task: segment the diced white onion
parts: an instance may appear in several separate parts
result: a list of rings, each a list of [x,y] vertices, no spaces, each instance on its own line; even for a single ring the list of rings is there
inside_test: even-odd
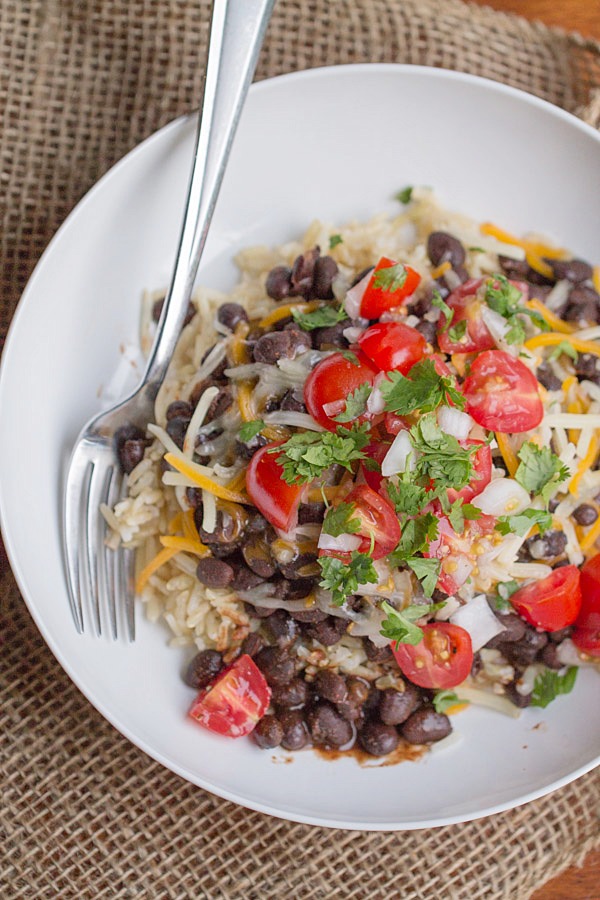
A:
[[[461,627],[467,631],[471,638],[473,651],[476,652],[484,646],[495,636],[505,630],[505,628],[491,610],[483,593],[476,596],[450,616],[450,622]]]
[[[565,666],[578,666],[595,665],[592,661],[588,663],[583,660],[571,639],[567,638],[558,645],[556,653],[558,660]]]
[[[395,438],[382,463],[381,468],[382,476],[387,477],[396,474],[405,472],[407,469],[411,470],[415,467],[414,451],[408,431],[400,431]]]
[[[358,549],[361,544],[362,540],[358,535],[344,533],[336,536],[321,532],[318,542],[318,549],[346,552],[350,552]]]
[[[198,401],[195,409],[187,428],[183,443],[183,455],[188,458],[192,459],[195,449],[195,442],[198,431],[202,424],[209,409],[210,405],[219,392],[219,390],[216,386],[212,386],[205,389]]]
[[[528,507],[531,502],[529,493],[513,479],[507,477],[496,479],[490,482],[484,490],[470,502],[485,514],[494,516],[518,514]]]
[[[506,335],[511,328],[506,319],[497,312],[484,304],[481,309],[481,317],[498,348],[508,353],[513,356],[517,356],[520,348],[514,344],[509,344],[506,340]]]
[[[362,298],[373,274],[370,270],[358,283],[348,290],[344,303],[344,307],[348,315],[352,320],[359,316]]]
[[[549,310],[555,312],[560,309],[567,300],[572,286],[570,282],[566,280],[560,280],[556,284],[547,295],[545,299],[545,304]]]
[[[362,333],[363,333],[364,329],[359,327],[353,326],[349,326],[342,331],[343,335],[350,344],[355,344]]]
[[[366,408],[368,412],[374,415],[377,415],[383,412],[385,408],[385,400],[377,384],[375,384],[367,400]]]
[[[343,399],[338,399],[322,405],[323,411],[329,418],[333,418],[343,412],[346,406],[346,401]]]
[[[474,566],[467,556],[460,554],[456,554],[446,559],[446,567],[450,562],[454,564],[452,571],[448,573],[454,582],[457,588],[461,587],[467,580],[471,574]]]
[[[474,424],[474,421],[471,416],[455,408],[447,406],[441,406],[438,411],[437,416],[439,426],[445,433],[454,437],[458,440],[465,440],[468,436]]]
[[[322,426],[318,425],[312,417],[306,413],[294,411],[277,410],[277,411],[263,415],[263,419],[266,424],[280,425],[294,427],[298,427],[317,432],[321,432],[325,430]]]

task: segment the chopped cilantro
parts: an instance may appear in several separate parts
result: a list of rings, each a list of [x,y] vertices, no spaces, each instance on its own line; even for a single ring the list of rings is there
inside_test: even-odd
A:
[[[448,329],[448,338],[454,343],[460,343],[467,336],[467,322],[465,318],[453,326]]]
[[[329,250],[333,249],[344,241],[340,234],[335,234],[330,236],[329,241]]]
[[[357,517],[353,518],[356,509],[353,503],[340,502],[337,506],[329,508],[322,525],[322,531],[327,534],[337,537],[343,534],[355,534],[360,530],[361,522]]]
[[[341,606],[349,596],[356,592],[360,585],[368,583],[376,584],[379,580],[377,572],[374,567],[372,558],[366,554],[352,551],[351,561],[347,564],[335,557],[329,557],[325,556],[318,559],[322,574],[321,587],[332,592],[332,601],[334,605]]]
[[[528,533],[532,526],[537,525],[542,534],[550,528],[552,524],[552,515],[545,510],[527,509],[521,513],[516,515],[505,515],[499,517],[495,526],[497,531],[502,535],[506,535],[510,533],[514,533],[520,536],[524,536]]]
[[[570,666],[563,675],[557,672],[547,669],[538,675],[535,680],[531,700],[531,706],[544,708],[558,696],[562,694],[567,694],[571,692],[575,684],[578,670],[578,666]]]
[[[406,560],[406,564],[410,567],[420,582],[425,596],[431,597],[436,587],[441,567],[441,560],[417,557]]]
[[[427,550],[429,542],[435,540],[438,535],[438,518],[430,512],[424,515],[408,519],[403,523],[402,534],[397,546],[388,556],[389,563],[393,566],[399,566],[417,554]]]
[[[564,354],[571,358],[576,363],[578,359],[578,353],[569,341],[565,339],[556,346],[551,353],[548,358],[550,361],[555,360],[562,354]]]
[[[454,531],[458,534],[462,534],[465,529],[465,520],[476,520],[480,518],[482,514],[481,510],[469,503],[464,503],[462,498],[458,497],[451,505],[447,512],[447,517]]]
[[[416,645],[423,639],[423,631],[415,622],[429,615],[445,604],[412,604],[401,610],[397,610],[384,600],[381,604],[381,610],[386,613],[387,618],[382,623],[381,634],[397,645],[401,643]]]
[[[439,713],[444,713],[449,709],[454,706],[467,703],[470,701],[461,700],[454,691],[448,690],[437,690],[432,701],[435,710]]]
[[[351,363],[356,366],[360,365],[357,355],[353,351],[349,350],[341,350],[337,352],[347,361]]]
[[[397,514],[418,515],[431,499],[431,495],[424,488],[410,482],[400,481],[396,484],[388,480],[386,487],[388,495],[394,506]]]
[[[411,201],[412,197],[413,187],[411,186],[407,186],[395,194],[394,198],[403,205],[407,205]]]
[[[332,465],[337,464],[351,471],[353,462],[364,458],[363,448],[368,444],[369,438],[364,426],[352,428],[338,428],[336,433],[328,432],[308,432],[295,434],[282,445],[275,448],[271,451],[279,453],[278,462],[283,468],[282,477],[288,484],[309,482],[316,478]]]
[[[509,598],[519,589],[519,585],[515,579],[510,581],[497,584],[497,594],[494,600],[495,608],[500,611],[512,611],[513,608]]]
[[[417,455],[414,473],[418,484],[428,484],[429,479],[433,480],[438,491],[447,488],[460,489],[468,484],[473,474],[472,454],[478,450],[477,444],[463,448],[455,437],[444,433],[439,426],[433,413],[421,417],[419,421],[410,431],[411,440]]]
[[[349,394],[345,401],[346,405],[344,411],[333,417],[336,422],[345,423],[353,421],[363,414],[366,411],[368,399],[372,391],[372,387],[367,381],[357,387],[354,391]]]
[[[522,292],[502,274],[495,274],[486,281],[486,285],[484,299],[489,308],[495,311],[505,319],[509,327],[505,335],[505,340],[510,344],[523,344],[526,335],[522,319],[518,317],[524,315],[534,320],[541,330],[549,330],[546,321],[537,311],[530,310],[521,304]]]
[[[471,246],[467,249],[471,252],[479,253],[483,253],[486,252],[485,249],[479,246]]]
[[[293,308],[292,315],[295,321],[303,330],[310,331],[319,328],[330,327],[348,318],[344,308],[333,305],[325,305],[307,313],[303,313]]]
[[[258,434],[265,426],[264,420],[259,419],[246,422],[240,427],[238,434],[239,440],[243,442],[248,442]]]
[[[445,302],[441,296],[440,292],[436,290],[433,292],[432,305],[440,310],[445,319],[445,322],[441,332],[446,332],[450,327],[454,312]]]
[[[435,369],[435,363],[430,359],[423,359],[412,367],[409,378],[397,371],[386,372],[386,379],[381,381],[379,388],[384,399],[386,411],[406,415],[417,410],[423,413],[432,411],[448,400],[452,401],[456,407],[463,409],[465,402],[464,397],[457,388],[453,377],[439,375]]]
[[[406,282],[407,274],[405,267],[400,262],[393,265],[385,267],[375,271],[373,285],[375,287],[393,293],[401,289]]]
[[[539,495],[546,504],[551,497],[556,487],[570,477],[570,471],[551,450],[548,446],[540,448],[532,442],[525,442],[518,453],[520,462],[514,477],[519,484],[531,493]]]

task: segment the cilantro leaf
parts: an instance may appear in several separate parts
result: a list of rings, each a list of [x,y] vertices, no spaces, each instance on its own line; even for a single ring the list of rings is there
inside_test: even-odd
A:
[[[570,666],[562,676],[559,672],[546,669],[536,677],[531,699],[531,706],[544,708],[559,695],[570,693],[575,685],[578,670],[578,666]]]
[[[430,615],[433,610],[445,604],[441,604],[410,605],[401,610],[397,610],[384,600],[381,604],[381,610],[386,613],[386,619],[382,621],[381,634],[392,641],[396,646],[401,643],[416,645],[423,639],[423,631],[415,622]]]
[[[472,455],[478,448],[477,444],[463,448],[455,437],[444,433],[440,428],[434,415],[430,414],[421,417],[419,421],[410,431],[411,440],[417,456],[414,474],[425,485],[429,479],[433,480],[438,491],[444,488],[460,489],[469,483],[473,473]]]
[[[322,574],[321,587],[332,592],[332,603],[337,606],[341,606],[349,596],[356,592],[360,585],[368,583],[376,584],[379,579],[377,572],[374,567],[372,558],[366,554],[352,551],[351,561],[347,564],[335,557],[322,557],[318,559]]]
[[[353,351],[345,349],[338,351],[343,358],[351,363],[356,366],[360,365],[357,355]]]
[[[393,293],[401,289],[405,284],[407,277],[407,273],[405,268],[400,262],[396,264],[382,268],[376,271],[374,277],[373,286]]]
[[[520,462],[514,476],[516,481],[529,492],[540,496],[546,504],[551,497],[556,487],[570,477],[570,471],[552,451],[548,446],[540,448],[532,442],[525,442],[518,453]]]
[[[500,611],[505,610],[514,611],[509,599],[519,588],[519,583],[514,579],[507,582],[502,582],[497,585],[497,594],[494,600],[495,608]]]
[[[399,481],[397,485],[389,480],[386,485],[388,495],[394,506],[397,514],[418,515],[431,498],[427,491],[422,487],[409,482]]]
[[[445,302],[441,296],[440,292],[436,290],[433,292],[432,305],[440,310],[445,319],[445,322],[441,332],[446,332],[450,327],[454,312]]]
[[[453,706],[460,704],[466,704],[470,701],[460,699],[454,691],[446,689],[446,690],[437,690],[432,701],[435,711],[439,713],[444,713]]]
[[[578,353],[569,341],[565,339],[565,340],[559,342],[548,357],[549,361],[555,360],[562,354],[564,354],[571,358],[575,363],[578,359]]]
[[[381,381],[379,388],[384,399],[386,411],[395,412],[403,416],[417,410],[423,413],[432,411],[449,399],[461,410],[465,404],[464,397],[457,388],[454,378],[440,375],[436,372],[434,362],[430,359],[423,359],[412,367],[409,378],[397,371],[386,372],[386,378]]]
[[[454,343],[459,343],[467,336],[467,322],[465,318],[453,326],[448,329],[448,338]]]
[[[522,292],[502,274],[496,274],[489,278],[486,282],[484,299],[489,308],[501,315],[506,321],[509,326],[504,339],[510,344],[521,344],[525,341],[526,335],[523,321],[519,316],[526,316],[536,323],[541,330],[548,330],[548,325],[543,317],[537,311],[529,309],[522,304]]]
[[[243,423],[239,430],[238,435],[240,441],[244,442],[248,442],[258,434],[265,426],[263,419],[257,419]]]
[[[357,387],[354,391],[349,394],[345,401],[346,405],[343,411],[333,418],[336,422],[345,423],[353,421],[363,414],[366,411],[368,399],[372,391],[372,387],[367,381]]]
[[[347,314],[342,307],[331,305],[324,305],[310,312],[306,313],[301,312],[296,309],[292,309],[292,315],[295,321],[303,330],[310,331],[319,328],[330,327],[348,318]]]
[[[404,523],[400,540],[397,546],[388,556],[389,563],[393,566],[399,566],[417,554],[427,550],[429,542],[436,539],[438,535],[438,518],[430,512],[425,515],[409,519]]]
[[[544,510],[526,509],[522,513],[515,515],[506,515],[498,517],[496,525],[496,530],[502,535],[506,535],[510,533],[515,533],[520,536],[525,536],[533,525],[538,525],[539,529],[542,534],[550,528],[552,524],[552,518],[551,514]]]
[[[458,497],[451,505],[447,513],[447,517],[454,531],[458,534],[462,534],[465,529],[465,520],[476,520],[480,518],[482,514],[481,510],[469,503],[464,503],[462,498]]]
[[[340,502],[337,506],[328,508],[322,527],[322,531],[327,534],[337,537],[342,534],[355,534],[360,530],[361,522],[359,518],[352,518],[356,508],[353,503]]]
[[[332,234],[329,239],[329,250],[333,249],[344,241],[340,234]]]
[[[412,197],[413,188],[412,186],[408,186],[397,192],[394,196],[394,199],[398,200],[401,204],[406,205],[410,202]]]
[[[441,560],[418,557],[414,557],[406,560],[406,564],[410,567],[420,582],[425,596],[431,597],[436,587],[441,567]]]
[[[332,465],[338,464],[351,471],[353,462],[365,458],[363,449],[369,442],[369,437],[364,426],[352,428],[338,428],[336,433],[328,432],[309,432],[294,434],[285,443],[271,450],[279,454],[277,462],[283,467],[282,478],[289,484],[309,482],[316,478]]]

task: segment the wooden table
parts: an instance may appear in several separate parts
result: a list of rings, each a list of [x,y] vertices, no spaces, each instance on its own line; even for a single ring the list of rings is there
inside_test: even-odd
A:
[[[538,20],[547,25],[555,26],[571,31],[575,31],[586,37],[600,41],[600,0],[472,0],[482,6],[488,6],[499,11],[518,14],[532,20]],[[598,900],[600,896],[600,851],[589,854],[582,868],[572,867],[560,876],[551,880],[536,891],[530,900]]]

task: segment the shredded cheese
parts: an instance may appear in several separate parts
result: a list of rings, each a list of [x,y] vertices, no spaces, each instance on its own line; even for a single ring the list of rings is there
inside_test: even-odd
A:
[[[529,350],[533,350],[540,347],[553,346],[561,343],[566,340],[576,351],[583,353],[589,353],[600,356],[600,344],[590,341],[580,340],[573,336],[566,338],[564,333],[549,332],[537,335],[525,342],[524,347]]]
[[[535,257],[543,257],[554,259],[564,258],[568,255],[564,249],[553,247],[542,242],[523,238],[519,238],[507,232],[490,222],[481,223],[480,230],[483,234],[489,235],[505,243],[521,247],[525,250],[526,254],[530,253]]]
[[[216,386],[212,386],[205,389],[201,395],[188,425],[183,443],[183,455],[191,459],[193,455],[195,447],[195,440],[199,429],[203,423],[209,408],[213,400],[220,391]]]
[[[207,476],[199,465],[183,458],[172,453],[165,454],[165,461],[183,475],[187,477],[199,487],[209,492],[218,498],[242,504],[252,504],[248,497],[238,492],[233,491],[215,481]]]
[[[573,325],[562,320],[551,311],[538,298],[533,298],[525,304],[527,308],[533,310],[541,315],[550,327],[556,332],[567,334],[573,333],[576,329]]]
[[[434,279],[438,279],[451,269],[451,264],[449,260],[447,260],[431,270],[431,277]]]
[[[504,461],[511,477],[513,477],[518,467],[519,463],[518,459],[511,445],[507,434],[497,432],[495,436]]]
[[[306,313],[312,311],[322,305],[318,300],[305,303],[301,302],[287,304],[277,307],[260,320],[258,324],[260,328],[267,328],[284,318],[289,317],[294,309],[301,313]]]
[[[254,405],[254,391],[252,386],[247,382],[242,382],[237,387],[237,398],[241,417],[244,422],[248,422],[256,420],[257,416],[256,409]]]
[[[210,553],[209,549],[197,539],[194,540],[187,537],[169,535],[159,536],[159,541],[165,548],[174,549],[178,552],[181,551],[187,552],[204,557]]]
[[[177,548],[173,547],[164,547],[140,572],[135,584],[135,590],[137,594],[140,594],[151,576],[156,571],[165,563],[179,552]]]
[[[596,459],[598,452],[598,440],[595,434],[591,438],[587,452],[580,462],[576,471],[569,485],[569,491],[573,496],[577,496],[578,491],[581,479],[586,471],[592,466]]]
[[[600,266],[595,266],[593,269],[593,277],[592,279],[595,290],[600,294]]]
[[[580,548],[584,553],[593,548],[600,537],[600,515],[599,517],[586,533],[580,540]]]
[[[250,360],[245,342],[245,339],[249,331],[249,324],[241,320],[236,326],[231,343],[231,355],[233,363],[237,366],[247,363]]]

